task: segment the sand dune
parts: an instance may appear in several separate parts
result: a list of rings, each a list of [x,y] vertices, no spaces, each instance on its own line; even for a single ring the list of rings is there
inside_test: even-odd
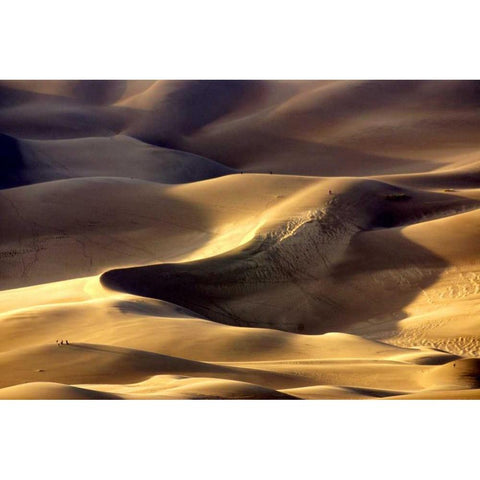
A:
[[[275,82],[255,81],[164,81],[103,81],[1,82],[0,88],[0,127],[4,133],[27,138],[75,138],[92,134],[96,136],[123,132],[147,142],[193,152],[237,168],[258,171],[273,170],[278,173],[361,176],[366,174],[414,172],[432,170],[436,165],[449,164],[449,157],[477,149],[479,120],[478,109],[478,82],[474,81],[291,81]]]
[[[477,207],[478,203],[465,199],[432,193],[428,195],[410,190],[397,190],[387,184],[345,179],[327,183],[335,190],[335,195],[328,195],[325,180],[272,208],[273,214],[265,216],[264,224],[254,239],[244,246],[216,257],[192,262],[114,270],[104,273],[101,278],[105,286],[138,295],[162,299],[185,306],[207,317],[227,324],[264,327],[309,333],[322,333],[335,328],[346,328],[350,323],[399,309],[407,304],[438,277],[452,259],[443,251],[436,251],[429,245],[422,249],[422,229],[427,223],[419,220]],[[463,255],[468,255],[463,246],[453,239],[446,243]],[[381,228],[405,223],[412,223],[411,227]],[[349,299],[348,305],[341,305],[346,293]],[[397,288],[396,298],[392,300],[390,292]],[[279,212],[287,216],[279,223]],[[416,232],[410,242],[409,231]],[[373,288],[381,283],[383,291]],[[463,215],[477,215],[476,210]],[[365,299],[370,297],[372,301],[365,305]],[[431,220],[434,225],[444,220]],[[295,210],[296,216],[287,215]]]
[[[1,82],[2,86],[32,95],[36,94],[60,97],[64,100],[69,99],[80,103],[103,104],[109,104],[113,103],[126,94],[129,86],[131,88],[138,84],[137,88],[141,87],[151,82],[131,82],[120,80],[12,80]]]
[[[83,287],[96,299],[68,302],[61,298],[42,307],[28,307],[7,312],[0,318],[1,338],[6,340],[1,345],[0,363],[3,367],[1,378],[13,383],[44,381],[71,384],[128,398],[281,398],[281,392],[300,398],[331,398],[332,392],[326,387],[317,391],[317,384],[338,385],[336,398],[376,398],[407,393],[445,383],[442,372],[435,374],[438,365],[452,363],[452,355],[426,348],[417,349],[401,348],[351,335],[336,333],[311,336],[261,329],[249,329],[221,325],[199,318],[174,306],[136,297],[117,298],[118,294],[106,292],[103,300],[100,292]],[[56,337],[75,339],[72,345],[58,347],[53,343]],[[10,339],[10,332],[19,332],[13,343]],[[191,383],[187,378],[208,377]],[[252,383],[258,387],[234,383],[229,381]],[[10,366],[18,363],[23,367],[12,370]],[[127,345],[136,348],[114,347],[109,345]],[[171,377],[172,370],[180,377]],[[268,392],[257,386],[267,386]],[[313,391],[301,389],[311,386]],[[70,295],[76,291],[72,286]],[[33,345],[26,349],[22,345]]]
[[[10,188],[30,184],[62,179],[85,177],[125,177],[171,184],[197,181],[233,173],[234,171],[215,162],[192,154],[153,146],[125,136],[100,137],[58,140],[22,140],[3,135],[0,139],[0,152],[8,162],[0,184],[1,188]]]
[[[130,383],[144,380],[154,375],[165,374],[174,374],[192,377],[203,377],[224,378],[262,385],[273,389],[308,385],[309,379],[290,374],[266,370],[213,364],[200,362],[133,349],[94,344],[72,342],[68,345],[44,345],[26,348],[0,354],[0,371],[1,379],[0,388],[18,384],[34,382],[40,379],[49,382],[76,384],[106,383]],[[13,369],[13,364],[18,366]]]
[[[351,335],[336,333],[308,336],[267,329],[233,327],[212,322],[174,305],[138,297],[94,290],[86,281],[83,285],[69,286],[69,281],[59,285],[49,284],[51,290],[55,291],[61,288],[64,293],[64,298],[49,299],[45,285],[42,292],[37,286],[19,290],[30,291],[37,299],[35,305],[27,305],[31,301],[26,292],[19,292],[18,296],[26,297],[23,308],[8,309],[8,297],[2,301],[5,312],[0,315],[0,351],[8,351],[27,345],[53,344],[55,339],[68,338],[83,342],[122,346],[201,361],[220,361],[224,362],[311,359],[340,359],[346,356],[355,359],[375,358],[379,359],[402,358],[409,354],[420,359],[426,354],[447,361],[452,357],[445,353],[401,348]],[[23,300],[10,298],[10,305],[17,307]],[[0,299],[7,296],[2,291]]]
[[[240,381],[212,378],[195,378],[184,376],[160,375],[152,377],[145,381],[133,384],[107,385],[95,385],[91,387],[106,392],[120,392],[121,398],[138,400],[149,399],[246,399],[268,400],[279,399],[298,399],[293,395],[258,385]]]
[[[151,263],[159,260],[180,259],[218,238],[219,242],[211,247],[214,252],[231,248],[229,243],[241,240],[252,228],[254,212],[240,218],[236,229],[230,230],[232,223],[218,225],[203,207],[198,208],[189,196],[187,190],[184,195],[177,195],[165,185],[132,179],[100,177],[81,179],[74,179],[43,183],[0,191],[0,210],[5,221],[0,228],[2,239],[1,263],[2,267],[1,288],[16,288],[32,284],[97,274],[113,266]],[[227,212],[220,209],[219,216],[228,216]]]
[[[0,389],[0,399],[21,400],[37,400],[41,399],[58,400],[65,400],[69,399],[76,400],[82,400],[86,399],[93,400],[98,400],[102,399],[109,400],[119,399],[122,398],[114,394],[108,393],[61,384],[50,382],[33,382]]]
[[[92,388],[84,388],[50,382],[33,382],[0,389],[0,399],[21,400],[36,400],[40,399],[59,400],[107,400],[130,399],[134,400],[155,399],[240,399],[244,400],[249,399],[297,399],[295,396],[264,387],[243,382],[228,380],[218,380],[209,378],[203,379],[193,379],[186,377],[182,384],[171,388],[162,385],[155,387],[143,385],[152,383],[151,381],[130,385],[96,385]],[[101,391],[104,387],[112,391],[119,389],[122,393],[118,394]]]
[[[97,136],[102,137],[115,135],[121,132],[128,123],[132,113],[121,109],[113,110],[109,107],[71,103],[60,103],[54,102],[31,102],[0,109],[0,130],[4,133],[16,137],[30,139],[54,139],[77,138]]]
[[[407,82],[345,81],[318,85],[312,85],[267,109],[230,121],[212,123],[186,139],[187,149],[236,167],[258,170],[273,170],[278,173],[314,173],[318,175],[363,175],[376,171],[407,172],[432,170],[436,162],[447,163],[450,156],[478,147],[478,82],[433,82],[417,81]]]
[[[478,258],[480,208],[479,82],[469,81],[120,81],[0,81],[0,399],[480,399],[480,266]],[[57,346],[56,341],[69,339],[70,345]]]

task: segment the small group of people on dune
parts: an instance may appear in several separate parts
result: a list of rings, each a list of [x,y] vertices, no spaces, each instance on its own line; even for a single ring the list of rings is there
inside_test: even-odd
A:
[[[59,341],[57,338],[56,342],[57,346],[64,345],[70,345],[70,344],[67,339],[66,341],[65,339],[65,342],[63,339]]]

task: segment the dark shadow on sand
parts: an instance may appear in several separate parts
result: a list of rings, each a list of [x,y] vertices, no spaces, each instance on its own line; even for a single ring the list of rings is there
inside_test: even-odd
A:
[[[0,133],[0,189],[12,188],[21,185],[25,184],[25,175],[28,174],[23,159],[18,140],[11,136]]]
[[[165,300],[182,306],[220,323],[239,326],[269,328],[307,334],[319,334],[331,331],[346,331],[351,324],[394,312],[401,315],[402,309],[437,280],[449,264],[434,253],[407,239],[397,226],[402,217],[397,214],[398,202],[391,202],[387,199],[380,210],[371,218],[371,223],[352,236],[342,260],[329,265],[328,258],[323,258],[321,244],[315,248],[299,241],[295,251],[281,247],[269,249],[264,242],[254,239],[247,245],[218,256],[193,262],[157,265],[111,270],[101,276],[101,283],[108,288],[142,296]],[[316,265],[327,264],[321,274],[316,274]]]

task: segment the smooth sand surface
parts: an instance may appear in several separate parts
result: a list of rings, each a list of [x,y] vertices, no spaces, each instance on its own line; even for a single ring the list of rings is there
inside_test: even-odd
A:
[[[480,185],[479,82],[429,81],[13,81],[0,83],[0,399],[480,399]]]
[[[3,135],[0,140],[11,153],[10,174],[3,176],[1,187],[8,188],[61,179],[85,177],[119,177],[140,179],[170,184],[192,182],[229,174],[235,171],[214,161],[184,152],[154,146],[123,135],[108,137],[99,137],[50,140],[26,140]]]

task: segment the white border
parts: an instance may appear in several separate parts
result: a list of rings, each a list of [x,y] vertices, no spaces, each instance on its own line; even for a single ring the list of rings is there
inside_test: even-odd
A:
[[[337,79],[478,79],[478,8],[475,1],[458,0],[454,3],[441,0],[405,0],[398,2],[379,0],[292,1],[248,0],[233,3],[222,0],[134,0],[85,0],[81,2],[17,0],[2,6],[2,25],[0,37],[2,47],[1,78],[66,79]]]
[[[480,425],[477,401],[304,401],[182,401],[32,401],[4,402],[0,404],[3,420],[1,440],[2,471],[10,473],[3,478],[23,478],[47,479],[64,476],[72,480],[90,478],[181,478],[220,479],[295,478],[362,479],[455,478],[470,477],[477,471],[478,429]]]
[[[69,2],[46,0],[42,2],[17,0],[2,6],[0,78],[7,79],[133,79],[231,79],[410,79],[478,79],[478,14],[473,1],[390,1],[242,1],[98,1]],[[479,424],[478,403],[437,401],[255,402],[66,402],[25,402],[0,402],[2,425],[0,437],[4,478],[125,478],[298,478],[435,478],[471,476],[479,469],[476,464]]]

